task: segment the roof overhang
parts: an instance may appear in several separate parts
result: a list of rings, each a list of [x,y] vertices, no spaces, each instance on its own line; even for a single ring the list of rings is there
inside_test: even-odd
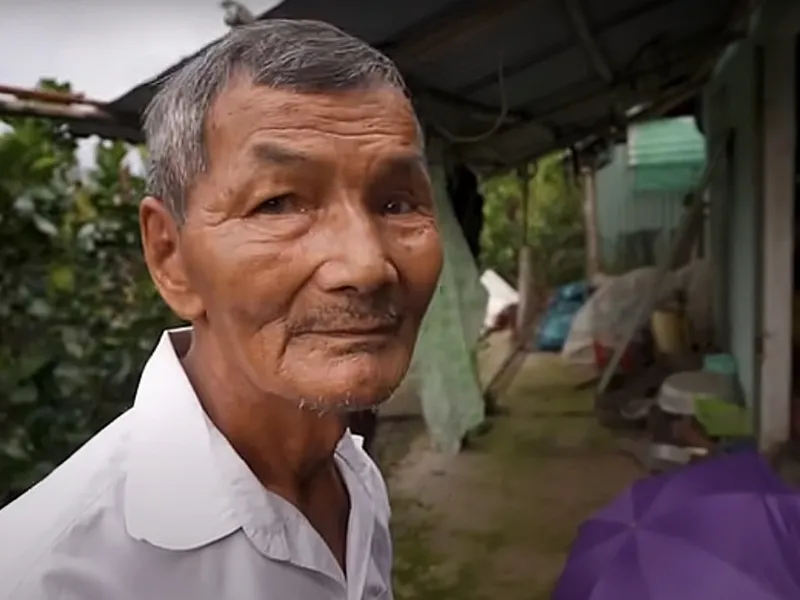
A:
[[[520,164],[552,150],[625,129],[629,119],[643,119],[670,111],[699,91],[721,51],[743,34],[742,22],[755,3],[747,0],[495,0],[406,0],[399,2],[304,0],[287,0],[258,18],[306,18],[327,21],[381,49],[400,66],[413,93],[420,117],[425,126],[451,141],[463,159],[481,170],[492,170]],[[108,104],[105,109],[113,115],[118,128],[89,122],[70,124],[77,135],[102,134],[140,142],[139,118],[163,78],[187,59]],[[642,107],[637,114],[629,113],[632,106]]]

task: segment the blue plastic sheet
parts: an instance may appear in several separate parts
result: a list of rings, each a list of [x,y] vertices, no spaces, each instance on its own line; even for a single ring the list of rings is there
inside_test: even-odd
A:
[[[536,331],[536,346],[538,350],[549,352],[560,352],[566,341],[576,314],[584,304],[590,293],[590,288],[588,282],[576,282],[558,288],[553,295],[545,313],[540,321]]]

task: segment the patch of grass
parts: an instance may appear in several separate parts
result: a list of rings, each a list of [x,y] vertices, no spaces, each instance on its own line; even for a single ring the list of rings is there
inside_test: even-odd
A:
[[[438,554],[433,547],[429,534],[432,530],[436,521],[435,516],[417,503],[404,499],[393,500],[395,519],[392,527],[395,553],[393,586],[396,600],[478,600],[474,593],[480,570],[473,561],[453,562],[458,558],[453,556],[445,557]]]
[[[593,417],[568,418],[550,417],[528,418],[516,415],[509,417],[503,417],[495,421],[491,430],[485,435],[473,438],[471,449],[488,455],[497,468],[514,471],[524,466],[527,470],[538,461],[550,458],[590,458],[600,453],[616,452],[616,443],[612,434],[599,427]]]
[[[489,555],[502,548],[509,543],[509,531],[505,528],[500,528],[487,531],[458,531],[454,534],[462,539],[468,544],[476,547],[476,551],[483,553],[485,555]]]
[[[552,588],[575,536],[577,525],[614,495],[635,472],[623,457],[615,457],[617,446],[615,436],[598,425],[592,412],[592,390],[574,390],[564,369],[551,357],[532,357],[500,401],[511,413],[491,419],[492,426],[471,437],[470,448],[441,472],[441,462],[426,475],[414,470],[413,486],[397,486],[408,494],[419,495],[428,505],[406,498],[393,499],[395,556],[395,597],[399,600],[546,600],[552,596]]]

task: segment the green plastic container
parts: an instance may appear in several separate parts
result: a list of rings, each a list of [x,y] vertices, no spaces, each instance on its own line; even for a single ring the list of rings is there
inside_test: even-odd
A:
[[[733,376],[733,377],[737,376],[737,368],[735,358],[729,354],[713,354],[704,356],[704,365],[703,370],[724,375]]]
[[[698,396],[695,400],[695,416],[711,436],[722,438],[738,438],[751,436],[753,432],[753,416],[748,408],[739,403],[720,398],[708,396]],[[704,370],[713,373],[729,377],[734,388],[738,390],[738,376],[735,358],[729,354],[712,354],[704,356]]]
[[[713,397],[701,396],[695,399],[695,416],[710,436],[721,438],[737,438],[748,437],[753,434],[753,415],[746,407]]]

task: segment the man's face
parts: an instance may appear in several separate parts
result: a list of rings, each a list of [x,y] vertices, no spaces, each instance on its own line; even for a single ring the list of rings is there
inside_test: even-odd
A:
[[[422,146],[412,109],[401,93],[385,87],[332,94],[300,94],[254,86],[242,79],[225,90],[214,104],[205,126],[208,167],[189,194],[186,221],[178,235],[178,252],[187,283],[196,299],[187,317],[215,343],[228,364],[228,372],[243,377],[260,392],[280,396],[315,409],[360,409],[382,402],[401,381],[409,365],[420,323],[436,286],[442,260],[430,184],[423,161]]]

